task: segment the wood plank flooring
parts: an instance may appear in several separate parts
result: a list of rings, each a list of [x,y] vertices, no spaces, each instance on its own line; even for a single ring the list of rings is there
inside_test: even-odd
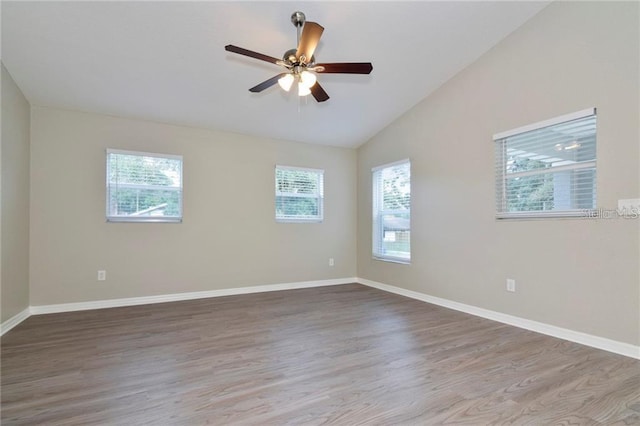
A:
[[[619,425],[640,424],[640,361],[542,335],[355,284],[100,310],[33,316],[1,338],[1,417],[3,425],[211,425],[365,425],[506,424]]]

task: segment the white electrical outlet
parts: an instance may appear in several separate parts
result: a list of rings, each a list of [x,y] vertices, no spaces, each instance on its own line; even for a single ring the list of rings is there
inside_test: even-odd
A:
[[[515,292],[516,290],[516,284],[514,279],[507,279],[506,282],[506,290],[510,292]]]
[[[334,266],[335,262],[334,263],[334,258],[329,258],[329,266]]]
[[[104,270],[98,270],[97,276],[97,280],[100,281],[105,281],[106,279],[106,271]]]

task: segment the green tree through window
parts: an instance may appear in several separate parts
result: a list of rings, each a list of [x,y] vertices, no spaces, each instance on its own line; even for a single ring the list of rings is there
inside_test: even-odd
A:
[[[508,198],[508,211],[541,211],[553,209],[554,195],[553,173],[544,173],[528,176],[524,176],[513,178],[507,180],[507,190],[510,196]],[[512,173],[535,170],[549,169],[551,165],[542,161],[525,158],[511,157],[509,163],[508,172]]]

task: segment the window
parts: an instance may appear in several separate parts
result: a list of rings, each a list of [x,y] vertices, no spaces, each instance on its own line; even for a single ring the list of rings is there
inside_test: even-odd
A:
[[[410,163],[407,159],[402,161],[378,167],[372,170],[373,193],[373,236],[372,243],[373,257],[377,259],[408,263],[410,259],[410,204],[411,198]]]
[[[496,218],[520,218],[574,216],[584,216],[585,212],[594,209],[596,205],[596,109],[586,110],[494,135],[496,162]]]
[[[323,218],[323,170],[280,166],[276,166],[275,179],[275,206],[276,220],[282,222],[322,222]]]
[[[182,156],[114,150],[107,150],[107,195],[107,221],[138,222],[180,222],[182,218]]]

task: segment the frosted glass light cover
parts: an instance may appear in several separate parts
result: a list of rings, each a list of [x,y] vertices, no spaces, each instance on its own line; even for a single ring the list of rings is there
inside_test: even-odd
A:
[[[298,85],[298,95],[301,96],[306,96],[310,94],[311,93],[310,88],[306,86],[301,82]]]
[[[291,74],[286,74],[285,76],[281,77],[278,81],[278,83],[282,89],[288,92],[290,90],[292,85],[294,81],[294,76]]]
[[[317,78],[315,74],[311,72],[307,71],[303,71],[300,75],[300,83],[308,88],[312,87],[316,82]]]

